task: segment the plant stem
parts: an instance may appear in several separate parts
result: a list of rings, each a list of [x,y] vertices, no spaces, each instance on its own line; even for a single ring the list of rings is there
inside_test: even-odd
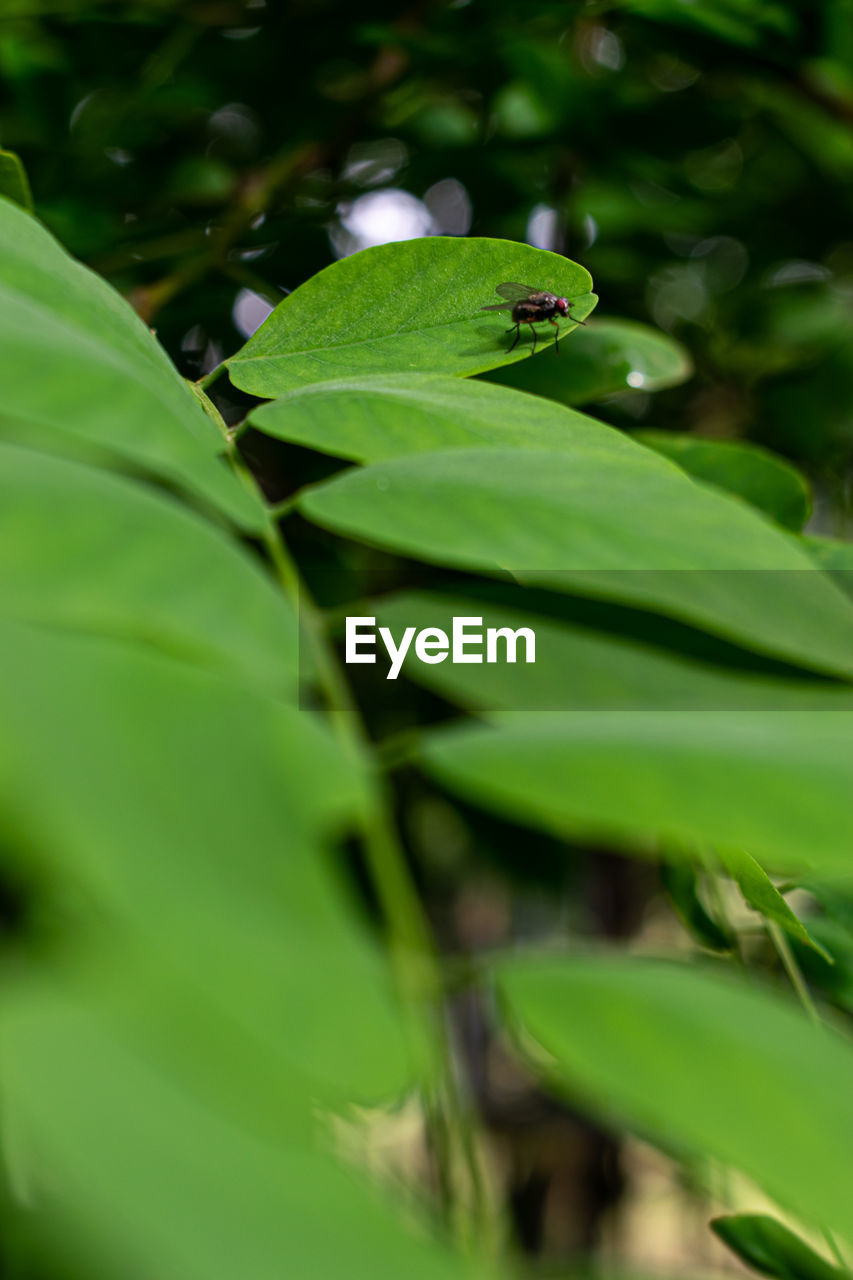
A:
[[[766,928],[793,988],[803,1008],[814,1025],[821,1026],[821,1017],[815,1005],[787,937],[775,921],[765,920]]]
[[[347,752],[361,761],[368,761],[371,772],[371,804],[361,823],[365,856],[387,928],[393,970],[417,1065],[426,1068],[425,1110],[434,1136],[439,1185],[447,1201],[448,1217],[455,1223],[462,1245],[497,1238],[491,1220],[469,1106],[462,1097],[456,1077],[453,1047],[444,1018],[442,977],[432,932],[413,881],[393,820],[390,790],[375,755],[362,720],[325,629],[323,614],[312,598],[285,541],[273,510],[265,504],[266,518],[262,538],[282,590],[298,612],[300,624],[311,649],[332,727]],[[229,463],[243,484],[258,496],[258,486],[237,447],[233,436],[203,389],[206,380],[191,386],[223,433]],[[464,1170],[472,1207],[472,1223],[464,1222],[464,1199],[457,1191],[458,1169]]]
[[[217,380],[225,370],[226,366],[224,361],[222,361],[193,385],[203,390],[207,388]],[[253,481],[253,488],[256,488]],[[226,440],[228,438],[226,431]]]
[[[387,927],[392,960],[401,1003],[406,1014],[416,1060],[425,1063],[431,1076],[433,1061],[440,1067],[440,1085],[426,1088],[425,1110],[435,1137],[439,1187],[446,1200],[449,1220],[463,1248],[475,1248],[482,1239],[495,1240],[470,1110],[457,1082],[452,1041],[444,1020],[442,977],[431,931],[408,868],[391,813],[390,789],[377,764],[359,713],[324,630],[322,614],[310,596],[274,519],[269,520],[264,540],[284,591],[299,606],[300,620],[312,649],[332,723],[345,747],[370,760],[373,768],[373,802],[362,826],[365,855]],[[464,1176],[472,1208],[470,1219],[457,1186],[460,1170]]]
[[[787,936],[775,921],[765,920],[767,933],[773,943],[781,962],[803,1008],[813,1025],[823,1027],[822,1018],[815,1004]],[[848,1265],[832,1231],[821,1225],[821,1232],[833,1256],[844,1270],[848,1270]]]
[[[367,735],[349,688],[326,636],[321,613],[313,600],[285,543],[278,523],[265,503],[266,518],[262,536],[270,561],[283,591],[299,614],[301,624],[311,647],[333,727],[347,749],[373,762],[374,773],[375,811],[365,823],[365,841],[372,872],[389,927],[399,944],[414,954],[432,954],[431,933],[388,815],[388,797],[378,775]],[[242,483],[257,496],[258,488],[221,416],[198,383],[193,385],[194,394],[205,402],[223,437],[230,464]],[[436,962],[427,987],[433,999],[442,990]]]

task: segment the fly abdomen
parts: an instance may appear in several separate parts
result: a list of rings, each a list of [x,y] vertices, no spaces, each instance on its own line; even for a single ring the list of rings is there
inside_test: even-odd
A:
[[[529,298],[519,302],[513,307],[512,316],[514,321],[522,323],[546,319],[553,313],[553,309],[535,302]]]

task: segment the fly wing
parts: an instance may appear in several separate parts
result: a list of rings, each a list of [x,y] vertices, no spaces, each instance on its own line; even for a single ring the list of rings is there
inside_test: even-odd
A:
[[[517,303],[525,300],[537,291],[531,287],[517,282],[505,282],[496,286],[496,293],[506,300],[500,303],[482,307],[483,311],[498,311],[511,309]]]
[[[513,305],[518,302],[526,299],[532,294],[538,292],[535,288],[516,282],[504,282],[496,286],[496,293]]]

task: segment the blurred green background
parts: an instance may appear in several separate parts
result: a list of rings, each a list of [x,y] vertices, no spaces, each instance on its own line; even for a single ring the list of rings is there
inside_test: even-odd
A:
[[[602,299],[597,318],[626,317],[652,323],[688,346],[697,372],[687,383],[656,396],[629,390],[608,399],[599,412],[614,422],[755,439],[796,460],[817,483],[819,528],[843,534],[848,513],[853,432],[853,345],[849,325],[853,271],[853,5],[851,1],[683,0],[382,2],[226,0],[63,3],[5,0],[0,28],[0,145],[18,151],[28,167],[38,212],[69,248],[129,295],[189,377],[236,349],[277,299],[335,258],[369,244],[434,233],[507,237],[566,253],[590,268]]]

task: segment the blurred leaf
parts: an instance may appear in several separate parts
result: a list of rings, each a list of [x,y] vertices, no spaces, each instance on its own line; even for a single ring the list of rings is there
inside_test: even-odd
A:
[[[193,662],[215,667],[270,692],[295,696],[298,658],[297,626],[294,612],[255,560],[221,531],[168,496],[135,481],[70,460],[0,443],[0,614],[69,629],[133,639]]]
[[[0,431],[3,417],[49,428],[96,445],[204,500],[245,528],[260,529],[264,523],[259,501],[252,498],[218,456],[223,441],[152,335],[125,302],[97,276],[71,260],[39,223],[15,205],[0,199],[0,334],[5,370]]]
[[[379,980],[379,966],[367,947],[325,854],[324,843],[367,809],[364,772],[309,715],[229,686],[209,674],[113,641],[54,633],[4,623],[1,631],[4,678],[0,687],[0,782],[8,843],[30,850],[29,863],[45,865],[61,884],[76,883],[128,940],[152,946],[178,982],[189,982],[208,1005],[289,1061],[301,1064],[317,1086],[324,1079],[371,1097],[400,1085],[402,1055],[397,1024]]]
[[[0,196],[4,197],[18,205],[31,215],[34,211],[32,197],[28,180],[24,167],[18,156],[13,152],[0,149]]]
[[[219,679],[124,644],[3,624],[0,628],[0,785],[4,862],[15,861],[44,908],[61,902],[61,935],[50,950],[17,961],[0,997],[0,1052],[5,1126],[17,1167],[51,1229],[40,1220],[38,1244],[97,1269],[136,1274],[155,1270],[167,1280],[224,1280],[242,1268],[259,1277],[280,1276],[283,1263],[299,1272],[375,1278],[377,1258],[400,1274],[449,1279],[466,1269],[359,1185],[358,1174],[336,1169],[317,1107],[381,1100],[409,1085],[412,1066],[386,975],[328,858],[328,840],[367,810],[367,776],[314,717],[228,687]]]
[[[797,959],[809,984],[841,1009],[853,1012],[853,881],[849,871],[830,876],[813,874],[798,878],[797,887],[808,893],[818,904],[822,914],[809,917],[809,931],[833,958],[834,963],[829,964],[818,954],[809,948],[795,945]]]
[[[697,198],[673,200],[672,192],[661,186],[639,183],[627,186],[622,178],[611,170],[609,174],[590,175],[577,191],[579,212],[592,219],[592,225],[611,246],[596,244],[591,255],[607,264],[615,263],[617,278],[635,279],[648,272],[648,264],[636,243],[643,233],[659,232],[662,221],[673,231],[692,236],[705,230],[709,235],[715,227],[713,207]],[[687,66],[680,70],[687,75],[687,83],[699,73]],[[647,332],[656,333],[661,331],[642,325]],[[625,321],[634,328],[640,327],[633,322]]]
[[[853,569],[853,543],[812,535],[803,537],[803,544],[810,554],[821,567],[831,570],[848,571]]]
[[[819,101],[812,101],[787,80],[775,81],[757,77],[750,80],[746,90],[749,98],[756,108],[762,109],[784,133],[805,154],[816,171],[822,171],[830,179],[849,181],[853,166],[853,142],[847,121],[843,115],[837,117]]]
[[[559,353],[559,361],[551,359],[532,365],[509,366],[488,375],[489,380],[571,405],[598,400],[613,393],[634,390],[655,391],[681,383],[692,375],[692,365],[685,348],[667,335],[648,326],[625,320],[597,320],[575,332],[571,345]]]
[[[223,1043],[218,1060],[204,1061],[205,1040],[191,1044],[188,1064],[177,1046],[180,1009],[168,1008],[168,1022],[137,980],[127,994],[142,1001],[142,1011],[129,1017],[101,1000],[97,983],[82,991],[26,987],[5,996],[0,1012],[3,1040],[0,1056],[6,1115],[13,1115],[21,1143],[32,1152],[34,1192],[49,1205],[48,1226],[39,1219],[38,1248],[60,1260],[63,1271],[74,1261],[80,1273],[156,1273],[165,1280],[226,1280],[242,1269],[261,1280],[292,1274],[346,1275],[356,1280],[375,1280],[379,1258],[383,1275],[416,1275],[427,1280],[457,1280],[473,1272],[423,1232],[417,1233],[370,1189],[356,1171],[341,1169],[327,1151],[312,1148],[293,1111],[306,1100],[285,1070],[263,1080],[236,1067]],[[217,1068],[247,1098],[266,1106],[266,1127],[238,1124],[223,1108],[210,1105],[208,1075]]]
[[[817,572],[794,541],[737,500],[697,485],[647,449],[620,455],[578,443],[571,451],[553,452],[524,449],[454,450],[394,459],[340,475],[303,493],[299,506],[304,514],[324,527],[398,553],[459,568],[512,573],[529,584],[602,597],[668,613],[760,650],[838,674],[853,675],[853,608],[832,582]]]
[[[443,100],[425,103],[412,119],[412,126],[428,148],[446,147],[452,149],[470,146],[478,140],[481,130],[481,124],[478,114],[468,105],[449,97]]]
[[[687,434],[644,430],[633,433],[633,438],[663,454],[696,479],[715,486],[742,498],[751,505],[766,512],[781,525],[794,531],[800,531],[811,513],[812,503],[810,488],[804,477],[786,461],[758,446],[743,442],[703,439]]]
[[[534,630],[536,660],[471,664],[405,662],[404,675],[458,705],[485,715],[506,710],[716,710],[853,709],[853,687],[821,680],[785,679],[722,668],[632,638],[586,628],[466,595],[405,591],[383,597],[364,606],[398,638],[408,626],[441,628],[450,636],[454,617],[482,617],[484,627]]]
[[[845,591],[849,596],[853,596],[853,543],[809,535],[802,539],[804,548],[814,561],[831,576],[841,589]]]
[[[720,850],[745,849],[770,868],[811,867],[850,871],[850,855],[846,816],[853,779],[853,716],[848,712],[793,711],[745,712],[708,710],[704,712],[650,711],[552,713],[546,717],[509,712],[499,727],[468,726],[432,732],[423,743],[422,757],[430,772],[464,797],[510,818],[562,835],[610,841],[627,850],[656,856],[659,850],[711,844]]]
[[[596,304],[590,275],[582,267],[558,255],[508,241],[443,237],[429,237],[368,248],[329,266],[286,297],[240,351],[227,362],[232,382],[242,390],[272,398],[308,383],[325,382],[346,376],[420,371],[466,375],[528,358],[532,344],[523,338],[509,355],[506,332],[510,312],[484,313],[482,307],[501,301],[494,293],[497,283],[514,279],[577,301],[576,318],[583,321]],[[554,333],[550,326],[541,327],[536,350],[553,345]],[[568,334],[574,326],[563,321],[562,332]]]
[[[633,10],[650,19],[696,28],[723,40],[748,47],[759,46],[769,33],[794,37],[797,29],[796,17],[787,7],[769,0],[692,0],[689,5],[680,0],[616,0],[621,7]]]
[[[235,178],[233,171],[223,160],[209,156],[193,156],[180,163],[170,176],[165,193],[171,200],[192,205],[216,204],[228,197],[234,188]]]
[[[838,921],[828,916],[821,916],[809,920],[810,934],[832,958],[831,964],[812,948],[801,946],[796,948],[797,960],[808,984],[822,995],[824,999],[849,1013],[853,1013],[853,932]]]
[[[513,82],[502,87],[495,97],[493,104],[494,122],[496,130],[507,137],[515,139],[535,138],[552,130],[556,122],[555,113],[550,106],[532,86],[522,82]]]
[[[738,884],[746,902],[766,919],[775,923],[799,943],[812,948],[828,963],[832,963],[832,957],[810,934],[769,878],[761,866],[747,853],[742,850],[730,848],[720,852],[720,857],[728,873]]]
[[[848,1087],[853,1064],[853,1045],[837,1032],[812,1026],[790,1002],[725,973],[634,957],[620,958],[562,958],[507,961],[499,968],[500,980],[511,1008],[548,1056],[543,1071],[557,1088],[675,1151],[714,1157],[743,1171],[785,1206],[814,1221],[849,1233],[853,1217],[848,1190],[853,1172],[853,1095]]]
[[[850,936],[853,943],[853,875],[830,877],[815,875],[801,878],[799,884],[817,900],[830,918],[841,925]]]
[[[850,1273],[830,1264],[775,1218],[761,1214],[741,1214],[715,1218],[710,1223],[711,1229],[746,1265],[776,1280],[844,1280]]]
[[[584,447],[625,456],[631,448],[624,434],[579,412],[488,384],[435,374],[390,374],[316,384],[300,388],[251,411],[250,424],[270,435],[363,463],[410,454],[453,448],[505,446],[552,449]]]
[[[703,946],[713,951],[731,951],[734,939],[709,914],[699,896],[696,869],[685,861],[663,862],[661,869],[662,883],[673,908],[692,936]]]

